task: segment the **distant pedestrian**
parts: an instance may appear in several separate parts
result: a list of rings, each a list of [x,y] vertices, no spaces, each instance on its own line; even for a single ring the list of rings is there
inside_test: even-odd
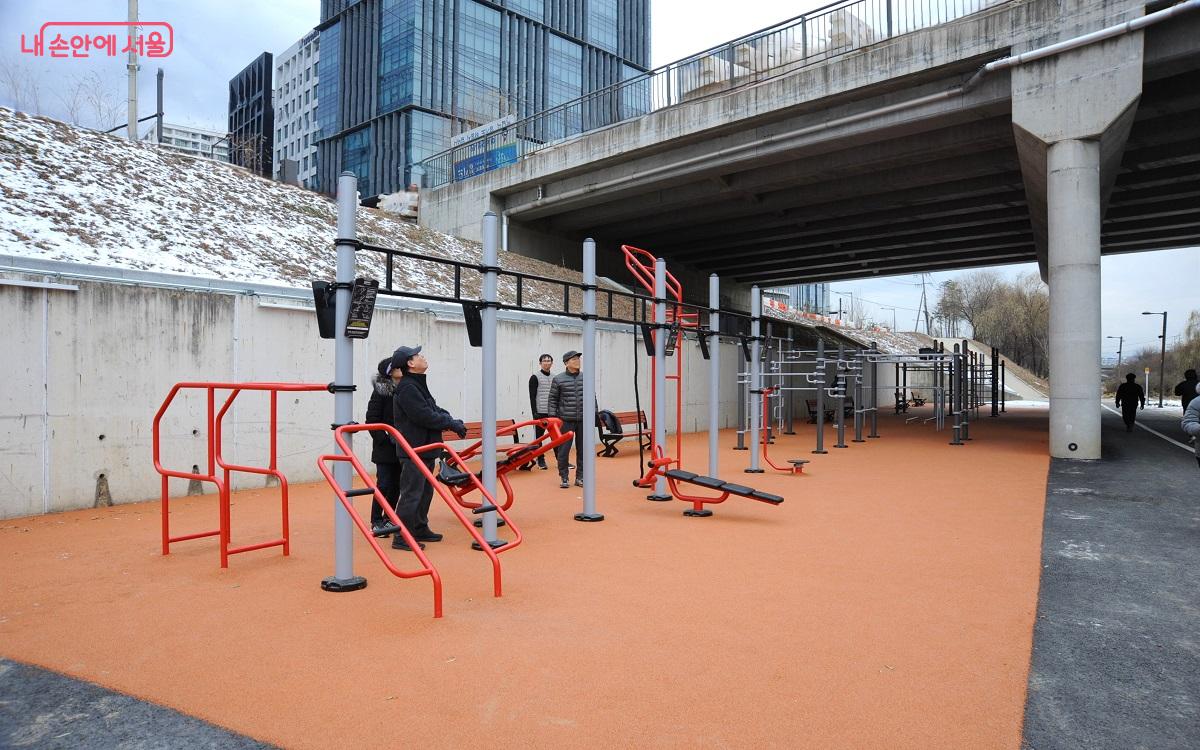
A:
[[[1135,382],[1136,378],[1135,374],[1129,372],[1126,376],[1126,382],[1120,385],[1116,391],[1115,402],[1117,408],[1121,409],[1122,415],[1127,431],[1132,433],[1138,407],[1145,408],[1145,397],[1143,388]]]
[[[1197,390],[1200,386],[1195,369],[1188,369],[1185,373],[1185,379],[1175,386],[1174,395],[1181,397],[1182,408],[1186,412],[1190,402],[1196,398]]]
[[[549,353],[543,353],[539,359],[539,368],[529,378],[528,385],[531,413],[534,419],[543,419],[549,416],[549,396],[553,377],[551,373],[553,358]],[[547,470],[548,468],[544,453],[537,457],[537,464],[540,469]],[[545,431],[541,426],[535,426],[535,438],[541,438]],[[521,467],[522,470],[528,470],[532,468],[532,462]]]
[[[400,465],[395,442],[389,433],[378,430],[371,431],[372,445],[371,461],[376,465],[376,484],[390,506],[395,512],[400,488]],[[396,385],[402,377],[402,371],[391,367],[392,358],[388,357],[378,363],[377,375],[373,377],[373,388],[367,407],[365,419],[367,424],[384,424],[395,427],[393,415],[393,396]],[[395,530],[380,504],[372,499],[370,520],[373,535],[377,537],[387,537]]]
[[[1181,427],[1185,433],[1191,436],[1195,442],[1195,452],[1198,464],[1200,466],[1200,396],[1200,384],[1197,388],[1181,421]]]
[[[583,416],[583,379],[580,374],[581,368],[581,353],[571,349],[563,355],[565,370],[553,377],[548,398],[548,414],[562,420],[562,432],[570,431],[574,433],[573,438],[559,445],[555,451],[561,488],[566,489],[570,487],[569,474],[569,462],[572,442],[576,449],[576,466],[575,485],[583,486],[582,428]]]
[[[402,346],[396,350],[391,361],[391,367],[402,371],[403,375],[394,391],[394,416],[397,429],[413,449],[442,441],[443,430],[452,430],[461,440],[467,433],[465,424],[437,405],[427,385],[426,376],[429,365],[420,348]],[[400,448],[401,481],[397,515],[421,547],[423,542],[442,541],[443,535],[432,530],[427,523],[434,488],[407,454]],[[431,473],[437,457],[430,452],[420,454],[420,460]],[[391,546],[396,549],[411,550],[403,536],[397,532]]]

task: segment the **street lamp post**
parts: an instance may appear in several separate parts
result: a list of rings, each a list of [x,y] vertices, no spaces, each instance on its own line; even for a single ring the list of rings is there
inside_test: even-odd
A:
[[[1165,350],[1167,323],[1167,311],[1161,312],[1143,312],[1142,315],[1161,315],[1163,319],[1162,322],[1162,334],[1158,337],[1161,339],[1160,360],[1160,377],[1159,408],[1163,408],[1163,393],[1165,386],[1164,377],[1165,379]]]
[[[1123,343],[1123,336],[1112,336],[1105,336],[1109,339],[1114,339],[1114,338],[1119,340],[1118,349],[1118,358],[1116,366],[1119,370],[1122,361]]]
[[[892,331],[896,333],[897,327],[896,312],[896,308],[891,306],[881,305],[879,306],[883,309],[890,309],[893,313],[893,322]]]

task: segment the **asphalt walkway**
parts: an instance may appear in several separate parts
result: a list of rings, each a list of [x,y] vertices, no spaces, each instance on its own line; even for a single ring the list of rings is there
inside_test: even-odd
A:
[[[1041,583],[1026,707],[1023,746],[1029,750],[1069,749],[1200,748],[1200,469],[1188,451],[1142,429],[1127,434],[1119,416],[1106,410],[1103,419],[1103,462],[1053,460],[1050,470],[1045,511]],[[1146,411],[1138,414],[1153,429],[1186,441],[1178,427],[1178,417]]]

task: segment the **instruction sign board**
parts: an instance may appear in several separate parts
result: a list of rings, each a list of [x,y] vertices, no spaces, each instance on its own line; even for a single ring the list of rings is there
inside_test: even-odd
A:
[[[351,304],[345,328],[345,337],[352,339],[364,339],[368,336],[379,286],[379,282],[374,279],[359,277],[353,283],[351,291]]]

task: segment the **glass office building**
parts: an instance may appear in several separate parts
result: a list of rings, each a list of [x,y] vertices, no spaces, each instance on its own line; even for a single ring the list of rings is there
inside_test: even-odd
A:
[[[360,192],[364,198],[397,191],[414,181],[411,166],[449,147],[451,136],[508,116],[523,118],[646,71],[649,59],[649,0],[322,0],[317,100],[318,183],[323,192],[334,193],[338,173],[347,169],[358,175]],[[565,132],[579,129],[565,122]]]

